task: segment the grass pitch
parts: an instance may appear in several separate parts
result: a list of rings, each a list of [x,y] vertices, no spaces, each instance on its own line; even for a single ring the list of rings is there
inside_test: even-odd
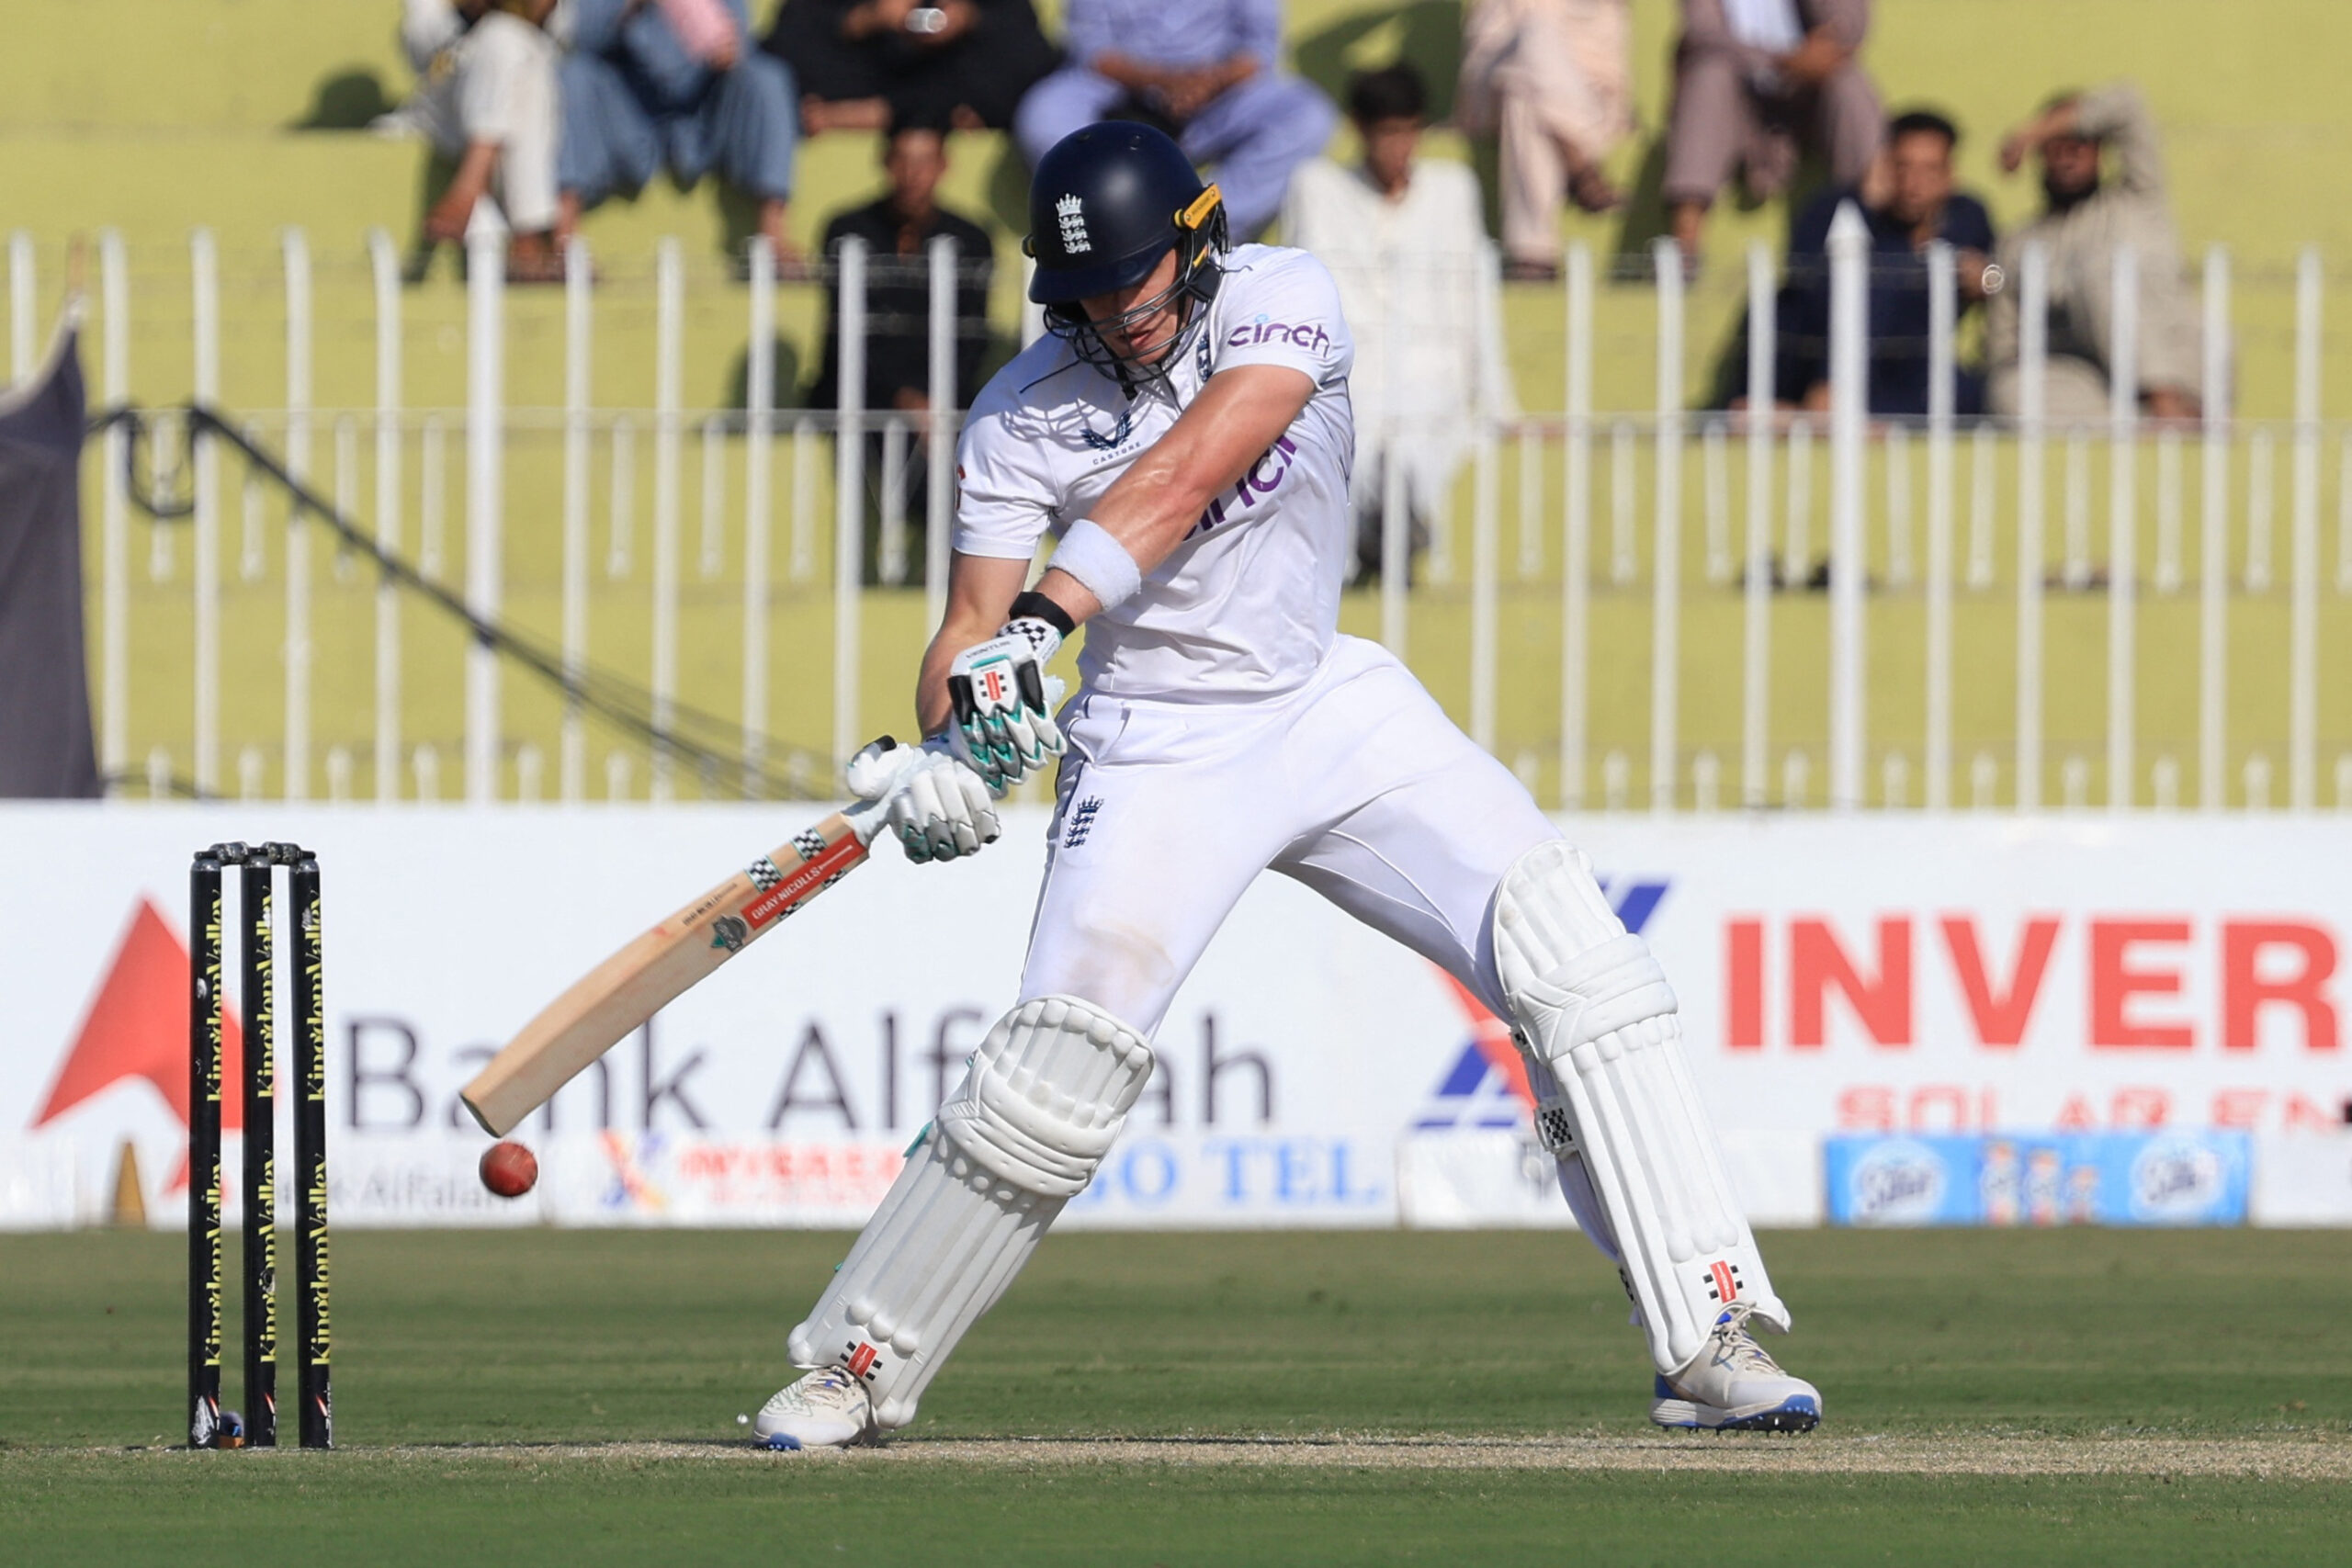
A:
[[[295,1549],[306,1562],[1688,1562],[1694,1555],[1814,1562],[2339,1561],[2352,1501],[2352,1369],[2335,1349],[2352,1235],[2284,1233],[1801,1233],[1766,1238],[1799,1326],[1785,1359],[1824,1388],[1830,1422],[1812,1438],[1659,1437],[1645,1424],[1647,1366],[1611,1272],[1573,1238],[1524,1234],[1057,1236],[933,1389],[917,1425],[882,1451],[778,1457],[749,1449],[736,1422],[784,1379],[781,1342],[844,1248],[844,1237],[787,1233],[345,1234],[335,1242],[338,1453],[179,1453],[184,1247],[175,1235],[11,1236],[0,1241],[0,1528],[7,1562],[225,1561]]]

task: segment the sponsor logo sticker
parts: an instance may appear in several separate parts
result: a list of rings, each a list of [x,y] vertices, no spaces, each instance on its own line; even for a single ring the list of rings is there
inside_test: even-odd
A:
[[[2130,1188],[2132,1218],[2161,1223],[2205,1219],[2222,1198],[2227,1172],[2220,1153],[2207,1142],[2189,1136],[2160,1136],[2151,1140],[2132,1162]]]
[[[1928,1146],[1910,1139],[1895,1139],[1877,1146],[1858,1163],[1850,1174],[1849,1190],[1852,1224],[1884,1225],[1921,1224],[1931,1222],[1941,1210],[1949,1178],[1944,1160]]]
[[[763,891],[738,912],[750,930],[756,931],[787,914],[813,890],[820,890],[848,872],[866,852],[854,833],[821,850],[774,887]]]

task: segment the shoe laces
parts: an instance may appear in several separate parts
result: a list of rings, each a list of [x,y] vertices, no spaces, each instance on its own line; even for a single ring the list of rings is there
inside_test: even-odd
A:
[[[864,1386],[845,1368],[836,1365],[820,1369],[800,1386],[800,1397],[808,1404],[848,1409],[865,1395]]]
[[[1778,1376],[1784,1375],[1770,1353],[1766,1351],[1747,1329],[1747,1319],[1757,1311],[1757,1303],[1736,1300],[1720,1314],[1709,1335],[1715,1347],[1713,1359],[1741,1372]]]

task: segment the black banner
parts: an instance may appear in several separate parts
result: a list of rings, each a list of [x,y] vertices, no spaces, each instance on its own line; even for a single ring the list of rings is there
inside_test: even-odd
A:
[[[60,333],[36,378],[0,396],[0,797],[41,798],[95,797],[101,794],[91,726],[84,627],[78,473],[85,412],[85,389],[78,358],[78,332],[70,326]]]

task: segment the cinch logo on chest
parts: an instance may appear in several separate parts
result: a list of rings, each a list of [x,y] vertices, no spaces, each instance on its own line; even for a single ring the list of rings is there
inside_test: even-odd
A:
[[[1252,321],[1235,328],[1226,340],[1227,347],[1239,347],[1271,342],[1284,342],[1319,354],[1330,348],[1331,338],[1322,324],[1311,322],[1295,325],[1273,321],[1262,313]]]

